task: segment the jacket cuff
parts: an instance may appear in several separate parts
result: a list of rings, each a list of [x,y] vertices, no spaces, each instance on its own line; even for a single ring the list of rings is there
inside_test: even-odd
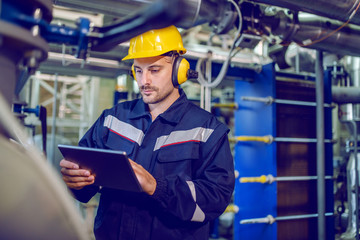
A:
[[[87,186],[81,189],[82,190],[71,189],[69,188],[73,195],[77,200],[81,202],[86,203],[99,191],[99,187],[97,186],[93,186]]]
[[[164,179],[158,179],[156,178],[157,185],[154,193],[151,197],[157,201],[162,202],[167,198],[167,187],[168,185],[166,180]]]

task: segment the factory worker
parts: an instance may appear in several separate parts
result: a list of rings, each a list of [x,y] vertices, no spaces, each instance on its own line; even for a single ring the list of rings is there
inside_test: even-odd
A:
[[[141,193],[118,190],[93,185],[95,178],[90,172],[65,159],[61,161],[63,179],[78,200],[84,202],[89,201],[96,193],[101,192],[100,200],[94,226],[94,232],[97,239],[150,240],[209,240],[209,222],[221,215],[229,203],[234,189],[234,166],[227,135],[230,130],[214,116],[188,100],[180,85],[195,74],[189,68],[189,63],[181,55],[186,52],[179,32],[174,25],[161,29],[150,30],[131,39],[128,54],[123,60],[133,60],[132,73],[138,85],[142,98],[117,104],[113,108],[105,110],[79,142],[79,146],[125,151],[129,156],[131,164],[143,190]]]

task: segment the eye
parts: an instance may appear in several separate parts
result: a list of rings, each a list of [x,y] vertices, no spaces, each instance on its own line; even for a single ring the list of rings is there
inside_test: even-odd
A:
[[[157,69],[153,69],[152,68],[151,73],[158,73],[160,71]]]
[[[137,68],[135,68],[135,73],[141,73],[143,71],[141,69]]]

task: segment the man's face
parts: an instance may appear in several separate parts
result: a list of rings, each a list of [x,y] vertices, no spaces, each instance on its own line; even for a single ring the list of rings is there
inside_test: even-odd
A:
[[[134,60],[134,67],[136,76],[136,80],[141,94],[145,103],[150,104],[156,104],[172,98],[168,96],[173,96],[177,90],[173,85],[171,80],[172,70],[172,58],[167,56],[155,56],[157,57],[139,58]]]

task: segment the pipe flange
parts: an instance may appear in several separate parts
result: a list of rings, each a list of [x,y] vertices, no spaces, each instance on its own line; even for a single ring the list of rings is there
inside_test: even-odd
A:
[[[33,36],[31,32],[23,28],[19,27],[7,22],[0,20],[0,34],[1,36],[0,53],[12,59],[14,63],[18,63],[22,59],[29,59],[29,61],[32,62],[36,60],[38,63],[45,60],[47,57],[49,49],[48,43],[42,38],[38,36]],[[31,58],[34,60],[30,60]]]

